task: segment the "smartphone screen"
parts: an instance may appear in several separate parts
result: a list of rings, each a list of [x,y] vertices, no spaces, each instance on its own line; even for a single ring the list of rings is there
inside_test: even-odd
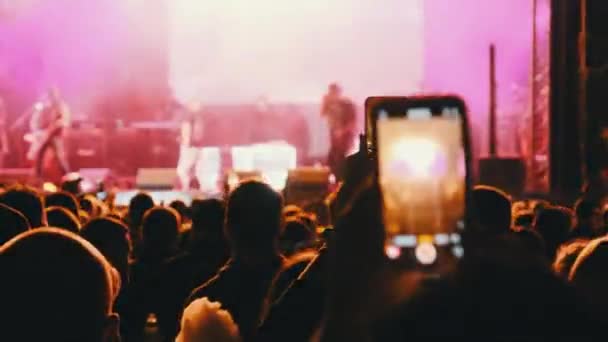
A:
[[[415,264],[435,265],[447,258],[461,258],[464,252],[461,243],[461,233],[465,226],[467,186],[467,154],[464,104],[456,98],[427,98],[393,99],[379,100],[374,107],[374,148],[378,165],[378,181],[383,197],[384,210],[383,214],[386,233],[385,250],[387,256],[392,259],[408,259]]]

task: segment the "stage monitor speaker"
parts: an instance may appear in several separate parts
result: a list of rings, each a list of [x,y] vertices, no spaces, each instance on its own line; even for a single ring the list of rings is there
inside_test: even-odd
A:
[[[304,207],[315,202],[322,201],[328,195],[330,182],[330,172],[329,168],[302,167],[289,171],[284,194],[286,204],[293,204]]]
[[[261,172],[256,170],[257,171],[244,171],[228,170],[225,174],[223,183],[224,189],[223,189],[226,194],[235,189],[241,182],[250,180],[263,181],[263,176]]]
[[[102,183],[105,187],[112,186],[113,178],[112,170],[108,168],[82,168],[78,172],[83,181],[83,188],[87,187],[96,188]],[[83,189],[85,192],[87,190]]]
[[[494,186],[513,195],[518,196],[524,193],[525,189],[526,175],[526,167],[524,161],[520,158],[482,158],[479,162],[479,184]]]
[[[136,181],[136,188],[144,190],[169,190],[173,189],[177,178],[176,168],[141,168],[137,170]]]
[[[4,168],[0,170],[0,183],[8,185],[19,184],[37,185],[36,178],[31,168]]]

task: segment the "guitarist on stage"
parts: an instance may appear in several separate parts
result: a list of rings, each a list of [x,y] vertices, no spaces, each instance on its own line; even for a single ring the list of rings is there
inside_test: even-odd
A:
[[[35,106],[30,122],[31,133],[30,136],[31,143],[27,158],[34,161],[36,177],[41,178],[44,158],[47,151],[52,151],[56,158],[63,174],[67,174],[70,170],[65,151],[63,133],[64,129],[70,125],[70,114],[67,107],[60,98],[56,89],[50,89],[48,93],[48,98]]]

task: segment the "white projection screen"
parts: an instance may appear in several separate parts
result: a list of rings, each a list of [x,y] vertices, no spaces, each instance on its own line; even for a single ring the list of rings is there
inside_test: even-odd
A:
[[[185,103],[193,101],[219,104],[250,103],[262,95],[274,102],[318,103],[330,82],[337,81],[343,86],[345,94],[361,105],[366,96],[374,94],[406,94],[421,90],[423,74],[423,53],[424,31],[423,0],[172,0],[167,2],[170,12],[170,81],[174,93],[179,100]]]

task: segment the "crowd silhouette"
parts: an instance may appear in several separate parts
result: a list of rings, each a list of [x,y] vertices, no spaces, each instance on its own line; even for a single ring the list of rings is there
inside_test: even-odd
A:
[[[440,278],[425,278],[389,267],[384,256],[380,196],[360,153],[347,160],[344,184],[322,204],[325,224],[305,208],[284,204],[283,197],[262,181],[244,181],[224,199],[196,199],[189,206],[179,201],[157,206],[147,192],[138,193],[124,209],[98,199],[92,194],[61,192],[47,193],[26,185],[3,186],[0,196],[0,318],[2,341],[356,341],[420,340],[440,336],[468,336],[512,338],[533,337],[543,340],[602,338],[602,325],[608,321],[608,276],[604,268],[608,263],[608,207],[596,195],[592,200],[583,192],[571,206],[533,198],[516,199],[497,188],[478,184],[471,192],[470,225],[465,246],[465,256],[455,272]]]

